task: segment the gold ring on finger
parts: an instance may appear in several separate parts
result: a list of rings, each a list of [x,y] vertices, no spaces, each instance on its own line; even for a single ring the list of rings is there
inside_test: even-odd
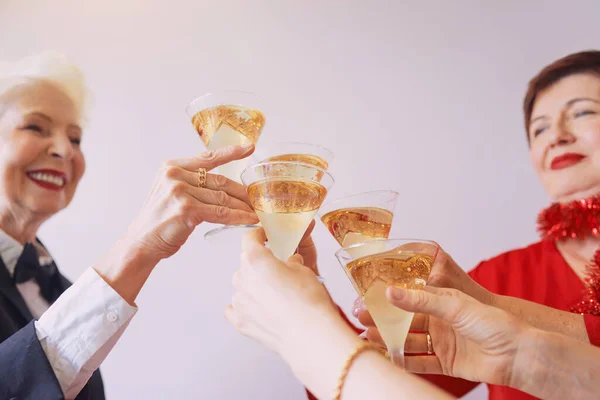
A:
[[[197,172],[198,173],[197,186],[198,187],[200,188],[205,187],[207,178],[207,170],[204,168],[199,168]]]
[[[427,348],[427,354],[430,355],[434,354],[431,336],[429,332],[426,332]]]

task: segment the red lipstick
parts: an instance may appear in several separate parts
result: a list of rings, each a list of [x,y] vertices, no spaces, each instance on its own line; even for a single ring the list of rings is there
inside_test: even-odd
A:
[[[551,165],[551,170],[558,170],[570,167],[580,162],[585,156],[575,153],[566,153],[556,157],[552,160]]]
[[[67,180],[66,174],[60,171],[49,169],[41,169],[39,170],[33,170],[27,172],[27,176],[35,183],[39,186],[43,188],[51,190],[56,191],[62,190],[66,184]]]

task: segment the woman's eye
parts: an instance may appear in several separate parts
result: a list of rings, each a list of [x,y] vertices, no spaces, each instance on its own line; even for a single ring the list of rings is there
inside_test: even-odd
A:
[[[43,132],[43,129],[38,125],[34,124],[30,124],[26,126],[25,129],[28,130],[39,132]]]
[[[533,133],[534,137],[535,137],[543,133],[547,128],[545,127],[541,127],[534,129]]]
[[[582,111],[575,112],[574,116],[577,118],[589,115],[596,114],[594,111],[590,110],[580,110]]]

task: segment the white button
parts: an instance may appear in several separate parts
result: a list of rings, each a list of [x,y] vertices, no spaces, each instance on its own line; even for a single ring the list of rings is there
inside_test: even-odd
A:
[[[117,321],[118,320],[118,316],[115,312],[111,311],[107,314],[107,318],[109,322],[113,322],[113,323]]]

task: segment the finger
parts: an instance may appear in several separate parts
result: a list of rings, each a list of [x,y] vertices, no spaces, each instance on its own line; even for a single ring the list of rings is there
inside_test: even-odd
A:
[[[245,255],[246,254],[242,253],[241,258],[241,262],[242,266],[240,269],[236,270],[232,276],[232,286],[235,290],[240,288],[242,284],[241,273],[241,268],[243,268],[243,265],[245,261],[244,258]]]
[[[405,367],[408,372],[416,373],[421,374],[444,374],[440,363],[437,357],[433,355],[419,356],[411,356],[405,354],[404,363],[405,361]]]
[[[238,331],[241,327],[241,322],[238,316],[234,310],[232,305],[230,304],[224,310],[225,317]]]
[[[427,332],[429,328],[429,315],[420,313],[415,313],[413,319],[411,323],[410,330],[416,332]]]
[[[268,269],[286,267],[290,268],[288,265],[275,257],[272,251],[265,246],[265,242],[267,241],[266,235],[263,228],[259,227],[251,230],[245,234],[242,240],[242,250],[246,255],[248,259],[248,265],[254,268],[264,268]]]
[[[409,333],[407,336],[404,347],[405,353],[427,353],[428,349],[427,342],[427,337],[425,333]]]
[[[260,228],[253,229],[244,234],[242,241],[242,252],[248,252],[253,250],[257,247],[265,247],[265,242],[266,244],[267,238],[264,230],[261,226]]]
[[[435,259],[434,263],[432,267],[430,276],[428,280],[428,285],[439,287],[453,287],[451,282],[453,282],[455,277],[454,274],[450,275],[452,268],[448,269],[447,267],[449,262],[452,262],[450,255],[441,249],[440,249]]]
[[[304,259],[301,254],[295,253],[297,254],[292,255],[288,260],[288,263],[295,263],[299,264],[304,265]]]
[[[370,314],[367,310],[363,310],[365,311],[361,311],[358,315],[358,319],[360,323],[364,326],[370,327],[374,327],[375,323],[372,318]]]
[[[196,171],[200,168],[204,168],[210,170],[232,161],[245,158],[251,155],[254,150],[254,145],[249,144],[243,146],[239,145],[235,145],[217,149],[205,151],[196,156],[169,161],[168,164],[181,167],[191,171]]]
[[[200,203],[194,200],[196,202],[193,207],[195,209],[192,211],[197,217],[197,222],[205,221],[211,223],[215,223],[227,225],[254,224],[258,222],[258,219],[255,213],[248,212],[243,210],[233,209],[223,206]]]
[[[187,186],[185,189],[190,195],[202,203],[211,205],[222,206],[232,209],[236,209],[250,213],[255,214],[254,210],[250,206],[238,199],[230,196],[225,191],[217,191],[203,188]],[[256,217],[257,221],[258,217]]]
[[[377,328],[368,328],[366,332],[366,336],[369,341],[380,345],[386,347],[384,341],[379,332]]]
[[[249,208],[252,210],[246,189],[244,186],[221,175],[207,174],[204,186],[204,190],[210,190],[218,193],[221,192],[242,202]],[[190,171],[178,166],[168,166],[165,173],[169,179],[184,182],[194,188],[198,188],[198,171]]]
[[[312,236],[309,235],[304,237],[299,244],[297,250],[298,252],[302,252],[306,253],[310,248],[315,247],[314,240],[313,242]]]
[[[366,307],[362,298],[362,297],[359,296],[353,303],[352,314],[354,317],[358,318],[359,315],[361,311],[365,311]]]
[[[390,302],[395,306],[411,312],[417,312],[432,315],[441,319],[447,322],[452,323],[457,314],[460,310],[461,304],[460,292],[454,289],[446,289],[427,287],[423,290],[416,290],[404,289],[396,287],[389,287],[386,294]]]
[[[247,193],[246,187],[237,182],[231,180],[222,175],[214,174],[207,174],[207,178],[206,182],[205,187],[217,191],[223,191],[229,195],[238,199],[242,201],[250,206],[252,206]]]

